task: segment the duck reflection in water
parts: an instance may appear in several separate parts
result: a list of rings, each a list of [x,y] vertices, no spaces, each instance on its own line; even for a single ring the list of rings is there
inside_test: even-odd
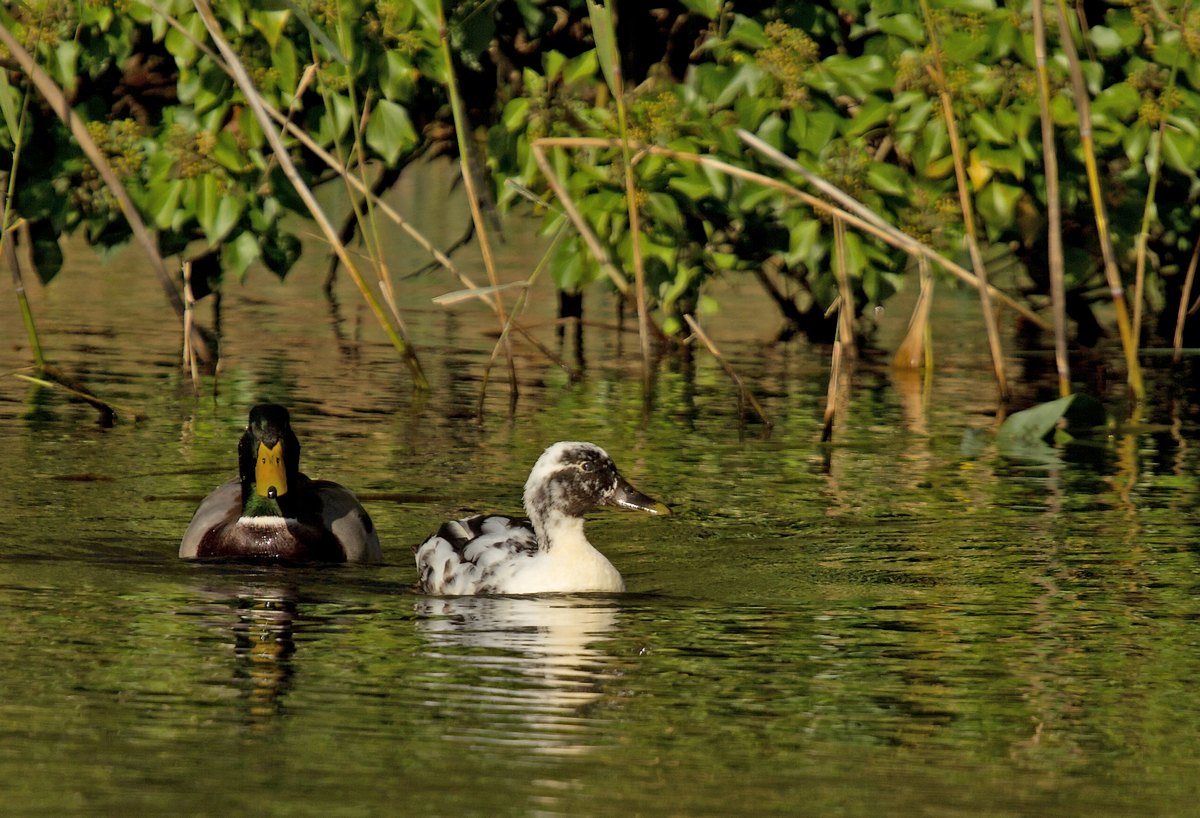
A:
[[[432,662],[422,681],[437,696],[433,703],[448,715],[446,738],[471,743],[525,747],[537,752],[564,754],[587,752],[595,743],[588,740],[594,724],[589,711],[603,696],[605,686],[616,676],[615,659],[598,646],[613,637],[619,611],[616,602],[592,597],[501,597],[477,596],[440,598],[422,597],[415,602],[418,628],[430,646],[426,656]]]
[[[263,725],[282,713],[285,699],[292,686],[294,673],[293,656],[295,652],[294,628],[297,617],[297,590],[288,583],[258,582],[239,582],[220,586],[206,584],[199,592],[209,600],[204,608],[216,617],[206,617],[208,624],[232,635],[235,661],[230,687],[246,700],[248,722]]]

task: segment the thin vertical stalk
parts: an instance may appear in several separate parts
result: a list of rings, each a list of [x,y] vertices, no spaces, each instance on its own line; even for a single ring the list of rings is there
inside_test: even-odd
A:
[[[1048,260],[1055,343],[1055,356],[1060,398],[1071,393],[1069,363],[1066,334],[1065,287],[1065,269],[1061,220],[1061,201],[1054,129],[1050,108],[1050,86],[1047,57],[1043,0],[1034,0],[1032,5],[1035,57],[1037,74],[1044,167],[1046,182],[1046,201],[1048,225]]]
[[[15,237],[16,223],[10,224],[11,207],[15,197],[17,175],[24,143],[23,134],[30,96],[27,89],[22,95],[21,110],[16,123],[16,131],[13,135],[14,147],[10,170],[7,175],[4,199],[0,204],[0,254],[10,266],[15,292],[34,362],[38,368],[44,368],[45,361],[31,307],[23,283],[19,259],[15,247]]]
[[[594,258],[616,288],[626,297],[629,293],[629,283],[624,274],[615,264],[586,220],[580,212],[569,192],[558,177],[545,154],[543,140],[536,140],[530,145],[535,161],[566,214],[591,252]]]
[[[618,118],[618,133],[621,147],[634,272],[640,346],[642,355],[644,395],[649,395],[651,380],[651,355],[644,267],[640,244],[640,216],[632,155],[628,133],[620,53],[616,43],[616,31],[610,3],[605,5],[596,0],[586,0],[597,53],[612,91]]]
[[[19,258],[12,238],[9,234],[17,230],[15,226],[2,232],[4,236],[0,236],[0,251],[11,271],[14,289],[29,343],[34,363],[38,369],[44,369],[46,363],[30,304],[24,287]]]
[[[1200,237],[1197,237],[1196,245],[1192,255],[1181,292],[1173,341],[1173,363],[1179,363],[1182,356],[1182,340],[1185,321],[1188,313],[1188,305],[1200,256]]]
[[[837,335],[847,356],[856,358],[856,351],[853,322],[854,316],[854,300],[849,281],[847,262],[846,229],[844,220],[835,216],[833,221],[835,244],[835,272],[839,294],[838,323]]]
[[[1138,402],[1144,399],[1144,388],[1136,346],[1132,333],[1127,305],[1108,225],[1108,220],[1100,183],[1091,125],[1090,102],[1071,28],[1068,20],[1065,0],[1056,0],[1057,17],[1062,47],[1068,61],[1080,127],[1080,137],[1098,235],[1103,257],[1105,274],[1113,303],[1115,316],[1127,365],[1127,379],[1133,399]]]
[[[168,271],[155,241],[135,205],[108,161],[89,133],[87,126],[74,112],[62,90],[7,28],[0,22],[0,41],[33,85],[70,131],[80,149],[92,164],[110,192],[114,197],[132,232],[135,240],[145,253],[170,304],[181,322],[184,311],[183,301]],[[203,338],[197,331],[193,331],[191,342],[199,355],[206,361],[212,361],[212,354]]]
[[[355,263],[340,240],[336,230],[296,168],[278,132],[272,124],[259,95],[243,65],[221,32],[221,28],[207,0],[192,0],[219,51],[223,56],[238,86],[261,128],[284,174],[302,200],[341,262],[347,269],[364,299],[395,348],[400,352],[409,368],[415,387],[422,390],[430,388],[414,350],[391,321],[373,292],[366,284]]]
[[[824,415],[821,442],[827,443],[832,440],[836,411],[838,388],[841,375],[842,347],[840,340],[835,338],[832,352],[830,373],[827,391],[827,400]]]
[[[495,291],[495,308],[507,361],[511,395],[515,399],[518,390],[515,366],[510,339],[505,331],[508,321],[501,291],[497,289],[499,285],[494,257],[487,227],[477,193],[473,168],[467,116],[459,91],[447,27],[443,0],[437,0],[435,5],[441,50],[447,78],[447,86],[460,156],[461,173],[483,261],[490,285]]]
[[[1136,241],[1136,259],[1132,325],[1132,336],[1135,350],[1140,346],[1148,241],[1151,218],[1156,212],[1156,192],[1161,173],[1162,159],[1162,145],[1165,138],[1168,111],[1162,110],[1162,117],[1148,150],[1149,178],[1142,219]],[[1167,82],[1160,96],[1160,101],[1176,88],[1180,56],[1184,49],[1176,48]],[[1172,24],[1178,30],[1182,29],[1181,22],[1186,19],[1191,2],[1183,2],[1178,9],[1179,21]]]
[[[920,289],[906,333],[893,358],[893,366],[903,369],[917,369],[924,365],[927,370],[932,369],[932,357],[931,332],[929,317],[934,291],[934,281],[930,268],[930,261],[923,255],[917,258]]]
[[[928,0],[921,0],[921,6],[926,22],[934,63],[929,69],[938,91],[947,128],[954,165],[960,204],[964,221],[968,250],[978,284],[978,291],[995,374],[1001,399],[1006,401],[1010,395],[1005,372],[1002,344],[988,289],[987,270],[980,250],[974,215],[969,181],[966,172],[959,135],[953,110],[953,104],[946,81],[936,23],[930,11]]]
[[[838,204],[834,205],[803,192],[791,185],[710,157],[653,146],[643,148],[649,153],[693,162],[782,192],[801,201],[815,210],[829,214],[837,214],[852,226],[916,257],[925,257],[937,263],[950,274],[974,287],[981,286],[975,275],[918,240],[889,224],[851,196],[746,131],[738,129],[737,135],[750,146],[783,168],[801,175],[807,181]],[[989,294],[1039,327],[1049,330],[1050,324],[1026,306],[990,284],[985,284]],[[551,144],[562,140],[541,139],[540,143]]]
[[[199,394],[200,378],[196,357],[190,343],[190,337],[194,321],[194,315],[195,301],[191,284],[192,264],[190,260],[183,263],[183,291],[185,306],[183,349],[183,365],[189,373],[194,394]]]

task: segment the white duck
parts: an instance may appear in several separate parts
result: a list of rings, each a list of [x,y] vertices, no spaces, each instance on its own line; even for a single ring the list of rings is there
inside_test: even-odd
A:
[[[607,452],[591,443],[559,441],[546,449],[535,464],[526,483],[523,499],[528,521],[499,515],[480,515],[444,523],[439,531],[414,549],[421,592],[440,595],[618,592],[626,590],[623,579],[607,558],[589,543],[583,531],[583,514],[600,506],[613,506],[669,515],[668,507],[636,490],[621,476]]]

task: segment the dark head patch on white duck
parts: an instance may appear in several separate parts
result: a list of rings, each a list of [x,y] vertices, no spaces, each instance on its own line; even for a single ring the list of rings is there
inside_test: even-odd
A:
[[[604,450],[594,444],[579,442],[559,442],[546,449],[532,469],[525,487],[524,504],[532,519],[543,520],[555,513],[568,517],[580,517],[599,506],[607,504],[615,494],[622,481],[614,463]]]

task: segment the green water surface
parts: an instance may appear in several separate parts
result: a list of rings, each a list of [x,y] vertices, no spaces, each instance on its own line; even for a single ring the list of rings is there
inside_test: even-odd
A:
[[[1200,400],[1185,378],[1156,369],[1145,422],[1056,449],[1012,458],[994,449],[995,397],[969,301],[935,331],[940,363],[928,393],[895,380],[884,352],[859,362],[832,447],[819,445],[828,351],[798,342],[772,348],[763,305],[714,320],[712,333],[765,403],[774,427],[740,423],[735,393],[720,367],[703,354],[662,364],[649,408],[642,400],[635,337],[592,325],[577,350],[568,334],[560,351],[587,364],[576,385],[530,348],[517,347],[521,396],[511,416],[501,370],[480,421],[474,414],[495,320],[472,304],[447,311],[420,299],[409,314],[434,391],[414,396],[404,369],[347,287],[335,308],[321,299],[316,272],[279,284],[264,274],[230,288],[221,315],[225,355],[219,377],[196,398],[178,367],[177,330],[148,277],[70,268],[49,289],[34,291],[47,349],[97,391],[146,415],[103,428],[90,408],[7,376],[0,383],[0,810],[3,815],[558,816],[1178,816],[1200,811],[1200,707],[1192,697],[1200,671]],[[446,518],[473,511],[516,512],[527,469],[545,445],[564,437],[603,444],[633,484],[673,506],[671,518],[596,512],[588,533],[625,576],[630,592],[622,596],[436,599],[415,594],[411,548]],[[382,534],[383,566],[250,567],[180,563],[177,543],[199,498],[229,475],[248,406],[265,398],[290,405],[309,475],[341,480],[359,493]],[[14,306],[0,298],[0,369],[13,370],[28,357]],[[1018,401],[1046,398],[1044,378],[1028,377]],[[1036,354],[1012,360],[1013,372],[1046,366]],[[588,302],[598,323],[612,316],[600,295]],[[899,313],[882,335],[904,331]],[[453,287],[430,280],[428,295]]]

